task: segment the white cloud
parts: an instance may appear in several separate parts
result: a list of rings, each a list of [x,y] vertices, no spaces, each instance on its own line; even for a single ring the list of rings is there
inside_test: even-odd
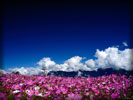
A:
[[[8,73],[17,72],[17,70],[20,74],[27,75],[39,75],[37,74],[41,73],[41,68],[39,67],[29,67],[27,68],[23,67],[19,68],[15,67],[17,68],[11,68],[6,71]]]
[[[50,61],[52,60],[48,57],[46,58],[45,56],[43,59],[38,62],[38,63],[40,66],[44,66],[47,67],[52,66],[56,64],[54,61]]]
[[[129,45],[125,42],[123,42],[123,45],[127,47]]]
[[[95,55],[96,59],[95,60],[93,59],[89,59],[87,60],[83,63],[81,63],[81,60],[85,59],[82,57],[76,56],[71,58],[67,60],[62,64],[57,64],[53,61],[49,60],[51,59],[48,60],[48,62],[42,62],[42,60],[40,61],[42,66],[40,67],[44,67],[49,71],[68,71],[66,72],[74,71],[83,70],[88,71],[97,70],[99,68],[104,68],[102,69],[111,68],[119,70],[118,69],[132,70],[131,63],[133,63],[133,61],[131,59],[131,52],[133,52],[133,49],[130,49],[120,50],[116,47],[109,47],[109,48],[99,51],[101,50],[97,49]],[[50,62],[51,62],[47,67],[47,64],[46,63]],[[44,60],[48,59],[48,58],[43,58],[43,60]]]
[[[47,64],[47,60],[45,60],[49,58],[44,58],[41,60],[39,60],[41,61],[37,63],[42,67],[43,67],[47,70],[49,71],[47,72],[52,71],[67,71],[68,72],[73,71],[77,71],[81,69],[82,70],[89,70],[89,68],[82,63],[81,62],[82,59],[85,59],[82,57],[77,56],[73,57],[67,60],[62,64],[56,64],[53,60],[52,62],[50,58],[48,61],[50,64]]]
[[[85,65],[89,68],[90,68],[91,72],[93,70],[97,70],[98,68],[96,65],[95,61],[92,59],[88,59],[90,60],[85,61]]]
[[[114,47],[110,47],[108,48],[103,51],[101,51],[97,50],[95,56],[96,57],[98,58],[95,60],[95,62],[99,68],[105,68],[103,69],[108,68],[120,69],[131,70],[133,69],[132,66],[133,60],[131,58],[132,54],[131,54],[133,51],[133,49],[127,49],[120,51],[122,50],[117,50],[119,49]]]
[[[83,58],[78,56],[74,56],[76,57],[73,57],[67,60],[67,62],[66,60],[64,64],[67,65],[66,68],[67,66],[66,71],[77,71],[82,68],[80,67],[84,65],[81,63],[81,61]]]
[[[97,70],[99,68],[105,69],[108,68],[118,69],[133,70],[132,66],[133,64],[132,53],[133,55],[133,49],[131,49],[119,50],[118,47],[109,47],[104,50],[101,50],[97,49],[95,55],[95,59],[89,59],[84,62],[80,62],[84,59],[85,59],[84,57],[76,56],[73,57],[63,62],[65,63],[61,64],[57,64],[48,57],[46,57],[42,58],[37,64],[39,65],[36,67],[30,67],[24,68],[26,67],[16,68],[12,68],[7,70],[6,72],[10,73],[13,72],[18,71],[22,74],[26,74],[29,75],[38,74],[42,72],[41,68],[45,68],[47,72],[54,71],[67,71],[65,72],[76,71],[83,70],[88,71]]]

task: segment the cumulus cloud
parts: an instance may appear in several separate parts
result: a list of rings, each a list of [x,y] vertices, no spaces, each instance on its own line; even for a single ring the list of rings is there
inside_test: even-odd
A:
[[[117,48],[113,47],[110,47],[108,48],[103,51],[97,50],[95,56],[97,59],[96,58],[95,62],[99,68],[104,68],[102,69],[111,68],[115,69],[119,70],[117,69],[133,70],[132,65],[133,64],[132,55],[133,49],[128,49],[122,50],[122,51]]]
[[[51,60],[48,56],[47,58],[45,57],[39,61],[38,64],[41,66],[46,66],[44,67],[52,66],[56,64],[53,60],[52,62]]]
[[[125,42],[123,42],[123,45],[127,47],[129,45]]]
[[[82,57],[77,56],[73,57],[67,60],[62,64],[57,64],[49,58],[44,58],[38,62],[39,66],[41,66],[41,67],[46,69],[47,70],[49,71],[47,72],[52,71],[64,71],[68,72],[72,71],[85,70],[89,70],[89,68],[85,65],[82,63],[81,62],[82,59],[85,59]],[[47,59],[49,59],[48,61],[47,63]]]
[[[64,64],[67,65],[66,68],[67,66],[66,71],[72,71],[85,70],[86,69],[87,71],[87,67],[83,65],[85,64],[81,63],[81,59],[82,61],[83,57],[76,56],[74,57],[73,57],[67,60],[67,62],[66,60]]]
[[[99,69],[98,68],[96,65],[95,61],[92,59],[88,59],[90,60],[85,61],[85,65],[91,70],[89,71],[95,70]]]
[[[19,67],[21,68],[15,67],[17,68],[9,68],[6,72],[6,73],[19,72],[20,74],[27,75],[39,75],[41,72],[42,71],[40,67],[29,67],[27,68],[23,67]]]
[[[65,63],[62,64],[57,64],[48,57],[46,57],[42,58],[38,63],[37,61],[38,66],[36,67],[30,67],[24,68],[26,67],[16,68],[12,68],[5,71],[9,73],[17,71],[21,73],[21,74],[25,74],[29,75],[38,74],[42,72],[42,68],[45,68],[47,72],[47,73],[51,71],[64,71],[68,72],[75,71],[83,70],[86,71],[90,71],[97,70],[99,68],[105,69],[108,68],[112,68],[117,70],[122,69],[129,70],[133,70],[133,66],[132,68],[133,62],[132,56],[133,52],[133,49],[129,49],[127,48],[123,50],[119,50],[119,48],[117,47],[109,47],[104,50],[101,50],[97,49],[95,55],[95,59],[89,59],[83,62],[81,62],[84,58],[85,57],[75,56],[63,62]],[[80,71],[79,74],[80,76]],[[124,41],[123,43],[125,43]],[[125,45],[126,47],[126,44]]]
[[[95,55],[93,55],[97,58],[95,59],[89,59],[87,60],[83,63],[81,63],[81,60],[83,60],[83,57],[76,56],[71,58],[67,60],[62,64],[57,64],[53,61],[50,60],[49,62],[53,63],[51,65],[50,63],[47,67],[46,65],[48,65],[45,63],[48,63],[41,60],[40,61],[39,63],[42,62],[44,63],[40,65],[42,66],[40,67],[44,67],[49,71],[68,71],[66,72],[74,71],[83,70],[88,71],[97,70],[99,68],[105,69],[108,68],[112,68],[117,70],[122,69],[129,70],[133,70],[132,66],[133,64],[132,55],[133,49],[130,49],[120,50],[116,47],[108,47],[107,49],[103,50],[101,50],[97,49]],[[48,58],[43,58],[43,60],[45,60]]]

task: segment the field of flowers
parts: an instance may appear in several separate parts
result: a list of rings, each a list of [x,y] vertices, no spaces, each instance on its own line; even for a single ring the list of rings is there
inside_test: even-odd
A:
[[[0,100],[116,100],[114,99],[119,100],[132,99],[133,93],[132,94],[133,88],[132,80],[133,76],[130,75],[128,78],[126,75],[118,75],[114,74],[106,76],[92,77],[88,76],[87,78],[83,77],[71,77],[43,76],[31,76],[12,74],[3,74],[0,78]]]

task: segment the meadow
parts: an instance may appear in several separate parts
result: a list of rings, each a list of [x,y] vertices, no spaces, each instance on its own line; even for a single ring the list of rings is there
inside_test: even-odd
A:
[[[40,76],[34,75],[30,76],[17,74],[3,74],[0,78],[0,100],[120,100],[131,99],[133,95],[132,90],[133,92],[133,85],[132,80],[133,76],[131,74],[128,78],[126,75],[116,75],[118,74],[105,75],[97,77],[90,77],[88,74],[88,77],[71,77],[51,76]]]

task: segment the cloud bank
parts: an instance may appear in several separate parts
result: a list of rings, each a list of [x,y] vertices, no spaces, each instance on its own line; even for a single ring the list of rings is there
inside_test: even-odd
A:
[[[36,67],[32,67],[24,68],[26,67],[16,68],[9,69],[5,72],[9,73],[17,71],[21,73],[22,74],[32,75],[35,74],[37,75],[42,72],[42,68],[45,68],[47,72],[54,71],[64,71],[68,72],[75,71],[83,70],[86,71],[90,71],[97,70],[99,68],[105,69],[108,68],[112,68],[117,70],[122,69],[129,70],[133,70],[133,58],[132,60],[133,49],[129,49],[127,48],[123,50],[119,50],[119,48],[117,47],[109,47],[104,50],[101,50],[97,49],[95,55],[95,59],[89,59],[83,62],[81,62],[84,58],[85,57],[75,56],[63,62],[65,63],[62,64],[56,64],[56,62],[52,61],[51,58],[47,57],[42,58],[38,63],[37,61],[38,66]],[[125,45],[126,47],[126,44]]]
[[[6,72],[6,73],[19,72],[20,74],[27,75],[39,75],[42,71],[40,67],[39,66],[37,67],[31,67],[25,68],[27,67],[16,68],[18,67],[14,68],[9,68]]]

